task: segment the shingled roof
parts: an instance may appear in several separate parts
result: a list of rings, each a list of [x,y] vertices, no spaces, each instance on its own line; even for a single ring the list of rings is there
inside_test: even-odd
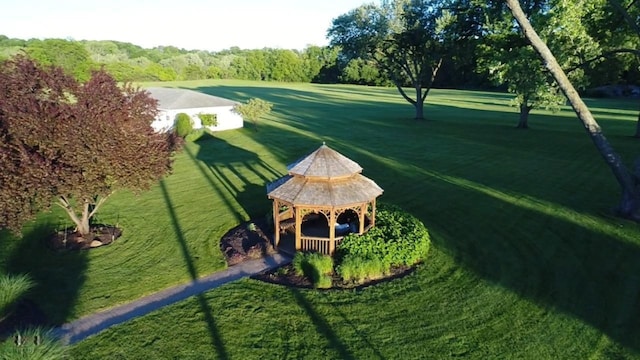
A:
[[[237,103],[231,100],[186,89],[168,88],[155,87],[145,89],[149,91],[152,97],[158,100],[158,107],[161,109],[171,110],[197,108],[228,106],[233,106]]]
[[[290,166],[288,175],[275,181],[267,186],[268,198],[277,199],[296,205],[319,206],[337,207],[365,203],[381,195],[383,191],[374,181],[360,174],[362,170],[361,166],[324,144],[315,151]]]

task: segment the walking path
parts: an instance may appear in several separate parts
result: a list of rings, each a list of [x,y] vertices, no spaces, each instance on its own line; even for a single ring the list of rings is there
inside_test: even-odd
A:
[[[185,299],[189,297],[220,286],[233,281],[284,265],[290,262],[291,258],[282,254],[276,254],[262,258],[243,262],[205,277],[193,281],[187,284],[175,286],[139,299],[135,301],[84,317],[70,323],[64,324],[58,328],[54,329],[54,334],[64,344],[73,344],[113,326],[144,315],[163,307]]]

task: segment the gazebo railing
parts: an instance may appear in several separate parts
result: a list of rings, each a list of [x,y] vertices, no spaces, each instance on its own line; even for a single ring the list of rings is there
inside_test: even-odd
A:
[[[315,237],[301,236],[301,247],[303,251],[313,251],[321,253],[326,255],[330,255],[330,244],[331,240],[327,238]],[[335,238],[335,247],[336,249],[343,239],[343,237],[341,236]]]

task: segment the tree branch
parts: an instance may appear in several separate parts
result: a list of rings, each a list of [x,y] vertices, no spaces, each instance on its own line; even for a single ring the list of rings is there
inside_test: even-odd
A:
[[[91,218],[97,212],[100,207],[113,193],[112,191],[111,193],[99,199],[97,203],[94,206],[93,210],[89,213],[88,218]]]
[[[566,72],[569,73],[578,69],[586,66],[601,59],[608,58],[615,55],[626,53],[628,53],[636,55],[640,55],[640,49],[617,49],[615,50],[609,51],[601,54],[591,59],[585,61],[579,64],[567,69]]]
[[[634,20],[628,12],[620,2],[619,0],[609,0],[613,7],[620,13],[631,28],[639,35],[640,35],[640,25],[634,21]],[[631,7],[631,5],[636,2],[634,0],[630,5]]]

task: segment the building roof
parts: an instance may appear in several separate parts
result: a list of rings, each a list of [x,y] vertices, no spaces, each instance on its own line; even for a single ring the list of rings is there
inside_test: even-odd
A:
[[[154,87],[145,89],[158,101],[158,106],[160,109],[171,110],[212,107],[229,106],[235,106],[238,103],[231,100],[191,90],[185,89],[170,88]]]
[[[289,174],[267,185],[268,197],[274,199],[278,199],[296,205],[336,207],[366,203],[381,195],[383,191],[374,181],[360,174],[362,169],[358,164],[343,155],[323,144],[320,148],[296,162],[289,167]]]

